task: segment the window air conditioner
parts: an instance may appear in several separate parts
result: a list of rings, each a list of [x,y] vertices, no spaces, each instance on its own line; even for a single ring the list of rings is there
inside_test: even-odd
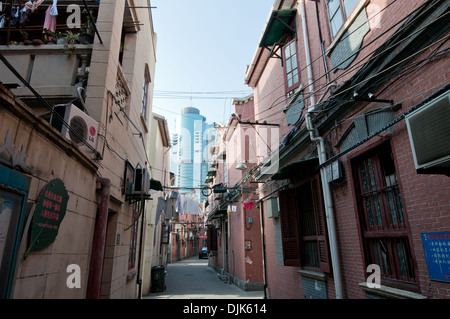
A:
[[[61,133],[67,138],[75,143],[84,151],[88,153],[92,153],[94,148],[96,150],[98,130],[99,128],[99,123],[93,119],[79,108],[72,104],[66,106],[64,114],[64,120],[71,128],[70,130],[66,125],[62,125],[61,129]]]
[[[149,171],[145,168],[136,168],[133,185],[134,185],[133,189],[133,193],[136,194],[142,194],[140,193],[148,194],[150,190],[150,186],[151,176]]]
[[[450,91],[447,92],[432,100],[417,110],[406,116],[406,122],[414,159],[415,167],[418,173],[445,174],[449,175],[450,167]]]

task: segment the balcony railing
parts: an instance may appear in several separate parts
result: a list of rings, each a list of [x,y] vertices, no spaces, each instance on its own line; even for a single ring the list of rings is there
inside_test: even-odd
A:
[[[78,88],[86,86],[89,69],[90,59],[92,52],[92,45],[73,44],[68,53],[68,48],[63,45],[53,44],[39,45],[41,46],[19,45],[0,46],[0,51],[21,76],[44,98],[52,105],[57,104],[67,103],[80,97],[80,92]],[[0,63],[0,82],[12,89],[13,93],[26,102],[30,107],[39,106],[35,97],[29,89],[25,87],[17,77],[2,63]]]

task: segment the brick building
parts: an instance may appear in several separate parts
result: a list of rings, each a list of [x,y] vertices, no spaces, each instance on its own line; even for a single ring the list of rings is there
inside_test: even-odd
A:
[[[253,59],[247,69],[245,82],[254,90],[255,115],[241,120],[277,125],[278,143],[267,156],[258,156],[257,166],[246,175],[259,186],[256,192],[263,218],[266,294],[271,298],[449,298],[450,259],[447,250],[450,225],[449,134],[449,73],[448,42],[449,30],[448,1],[433,1],[336,0],[332,1],[276,0],[274,4]],[[254,130],[261,135],[267,128],[255,125]],[[262,144],[264,139],[256,137],[256,144]]]
[[[32,181],[29,187],[22,190],[24,194],[21,216],[32,215],[46,184],[54,179],[61,179],[67,187],[70,197],[67,204],[67,214],[53,243],[47,247],[30,251],[25,261],[24,254],[30,246],[27,235],[32,224],[16,224],[14,232],[23,238],[21,247],[19,241],[1,256],[4,263],[13,265],[5,272],[1,272],[0,280],[7,291],[0,296],[10,298],[137,298],[148,292],[153,251],[153,244],[144,249],[147,238],[154,238],[155,209],[150,203],[149,191],[153,186],[150,175],[160,178],[163,182],[169,180],[169,173],[159,157],[149,153],[150,147],[161,155],[168,143],[156,138],[157,133],[151,110],[156,58],[156,35],[153,28],[151,9],[147,0],[103,1],[55,1],[3,1],[1,12],[6,21],[0,31],[0,81],[5,85],[1,87],[0,143],[3,147],[9,125],[11,142],[29,156],[22,161],[34,170],[23,172],[9,161],[12,154],[1,149],[0,171],[21,174]],[[68,274],[66,270],[69,264],[80,265],[81,285],[76,289],[71,289],[65,284]],[[2,195],[14,186],[14,179],[1,179],[0,188]],[[84,33],[90,34],[90,40],[82,40]],[[154,191],[163,191],[159,184]],[[8,115],[15,111],[14,120]]]
[[[210,265],[221,275],[224,280],[228,280],[244,290],[263,290],[263,274],[261,241],[260,212],[254,203],[258,198],[254,193],[256,186],[246,179],[247,173],[255,167],[257,162],[255,145],[256,133],[251,124],[241,120],[254,115],[254,104],[253,95],[233,99],[234,111],[227,124],[217,128],[216,145],[212,150],[214,156],[206,181],[211,187],[211,193],[208,199],[208,247],[210,254]]]

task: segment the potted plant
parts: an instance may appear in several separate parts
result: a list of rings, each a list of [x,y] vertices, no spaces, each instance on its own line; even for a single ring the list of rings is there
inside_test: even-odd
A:
[[[33,43],[31,42],[33,41],[29,40],[29,35],[26,31],[22,30],[20,30],[20,33],[23,39],[23,44],[25,45],[29,45]]]
[[[64,34],[61,32],[55,32],[51,31],[48,29],[44,28],[44,35],[45,33],[43,40],[44,42],[49,43],[63,44],[67,41],[66,40],[65,34]]]
[[[94,25],[89,17],[93,15],[93,13],[91,9],[90,12],[90,16],[86,9],[83,10],[84,15],[85,13],[86,21],[82,26],[80,30],[79,40],[81,44],[92,44],[94,40],[94,30],[95,32]]]
[[[65,34],[65,38],[66,42],[64,44],[65,53],[68,60],[71,56],[76,47],[75,45],[79,40],[79,35],[77,34],[75,34],[69,30]]]

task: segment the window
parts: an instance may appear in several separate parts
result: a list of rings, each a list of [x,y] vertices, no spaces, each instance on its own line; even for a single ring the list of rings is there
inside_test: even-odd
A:
[[[150,80],[150,74],[149,76],[148,66],[146,66],[144,76],[143,90],[142,105],[141,113],[145,119],[147,114],[148,98],[148,92]]]
[[[320,186],[320,181],[318,176],[298,187],[279,192],[280,208],[280,218],[284,263],[285,266],[300,266],[320,270],[324,272],[330,272],[329,254],[325,220],[325,215]]]
[[[26,236],[23,232],[24,221],[24,216],[31,206],[26,203],[31,181],[30,177],[26,176],[15,170],[10,169],[0,164],[0,299],[7,299],[11,297],[12,289],[15,276],[15,266],[16,262],[20,262],[18,255],[19,245],[21,236]],[[9,143],[5,143],[1,148]]]
[[[401,195],[390,145],[386,143],[381,146],[353,160],[352,165],[354,177],[357,204],[361,227],[361,232],[366,262],[366,267],[370,264],[377,264],[381,269],[382,283],[393,285],[399,288],[414,288],[415,278],[415,269],[413,264],[404,210],[402,203]]]
[[[21,216],[22,216],[23,196],[0,189],[0,295],[1,299],[9,297],[11,287],[12,275],[14,272],[14,265],[17,252],[18,229]]]
[[[161,226],[161,244],[169,244],[170,232],[170,224],[166,224],[164,221]]]
[[[141,202],[137,202],[133,204],[133,222],[131,227],[130,244],[129,254],[128,265],[128,269],[130,270],[134,268],[135,268],[136,259],[137,251],[137,246],[138,224],[138,218],[140,214],[141,208]]]
[[[356,6],[359,0],[328,0],[328,11],[332,36],[334,38],[346,20],[350,15]]]
[[[285,68],[287,83],[287,88],[290,89],[295,85],[299,83],[299,76],[296,47],[296,41],[292,41],[284,47],[284,56]]]

